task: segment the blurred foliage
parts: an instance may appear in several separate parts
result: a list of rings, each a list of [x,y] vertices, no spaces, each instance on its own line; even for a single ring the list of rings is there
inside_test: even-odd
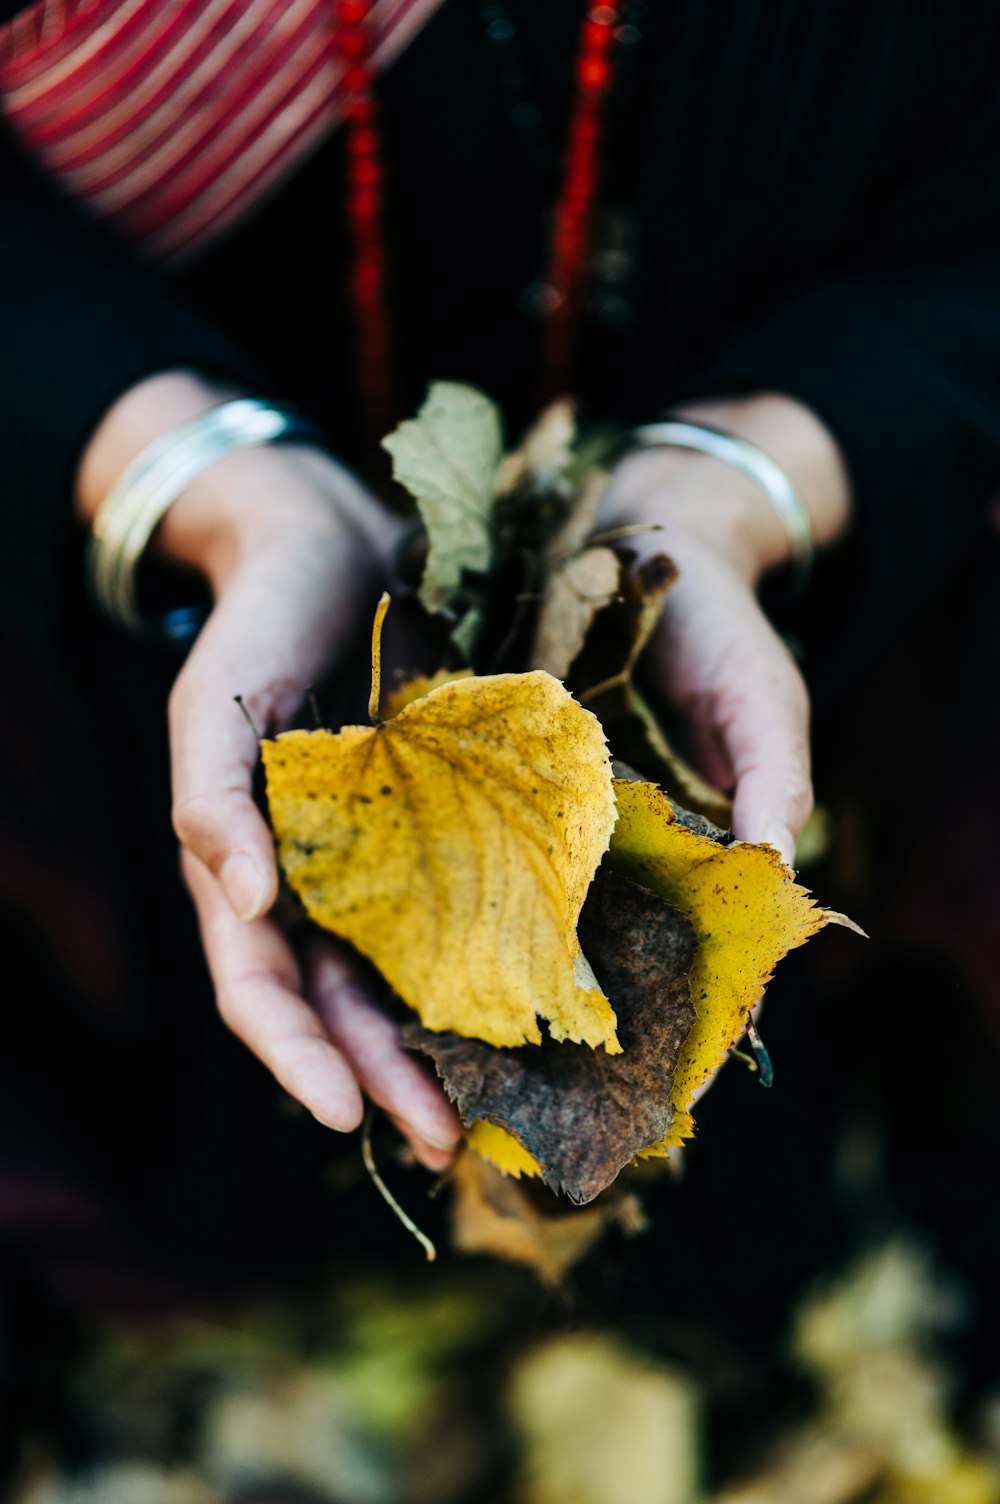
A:
[[[774,1426],[757,1434],[737,1477],[714,1486],[704,1413],[727,1356],[667,1362],[634,1322],[629,1332],[531,1320],[522,1283],[487,1263],[394,1278],[363,1272],[341,1277],[325,1298],[249,1306],[228,1316],[127,1325],[96,1331],[65,1377],[64,1414],[73,1415],[74,1457],[56,1436],[26,1438],[22,1470],[10,1504],[985,1504],[1000,1501],[1000,1470],[985,1438],[978,1445],[958,1432],[953,1419],[954,1383],[941,1339],[961,1315],[962,1294],[914,1240],[895,1237],[876,1247],[801,1300],[788,1329],[786,1351],[805,1400],[794,1410],[776,1407]]]

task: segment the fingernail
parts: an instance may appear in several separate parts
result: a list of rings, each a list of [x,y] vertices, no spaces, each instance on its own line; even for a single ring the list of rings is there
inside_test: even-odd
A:
[[[346,1133],[353,1132],[359,1124],[349,1119],[334,1120],[333,1115],[319,1111],[313,1108],[309,1108],[310,1113],[316,1122],[326,1129],[340,1133]]]
[[[421,1130],[414,1128],[414,1130],[427,1146],[442,1153],[451,1154],[455,1152],[462,1134],[457,1134],[452,1137],[445,1139],[439,1135],[432,1136]]]
[[[244,852],[236,851],[227,856],[219,875],[219,880],[226,898],[237,917],[245,921],[250,921],[258,916],[263,906],[267,890],[267,880],[254,859]]]

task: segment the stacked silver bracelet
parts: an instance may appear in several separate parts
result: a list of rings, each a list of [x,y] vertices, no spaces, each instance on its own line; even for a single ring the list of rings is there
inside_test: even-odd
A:
[[[786,474],[770,456],[747,440],[707,425],[677,420],[666,420],[635,428],[630,435],[631,444],[643,448],[662,446],[688,449],[710,456],[737,469],[757,484],[770,502],[785,532],[789,545],[789,595],[800,595],[810,577],[815,551],[811,518],[803,500]]]
[[[316,429],[293,410],[277,407],[258,399],[246,398],[227,402],[163,435],[135,458],[102,502],[93,521],[87,556],[87,575],[92,596],[106,614],[121,627],[134,634],[163,641],[182,642],[195,635],[205,613],[195,608],[179,608],[154,619],[142,610],[138,600],[137,568],[154,530],[170,506],[194,479],[213,463],[236,449],[276,442],[319,439]]]

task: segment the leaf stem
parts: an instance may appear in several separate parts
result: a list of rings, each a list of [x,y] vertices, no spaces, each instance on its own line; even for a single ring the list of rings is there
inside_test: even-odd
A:
[[[747,1067],[752,1073],[757,1073],[759,1068],[756,1059],[750,1054],[733,1045],[729,1047],[728,1052],[729,1057],[737,1059]]]
[[[263,736],[244,702],[242,695],[237,694],[233,697],[235,702],[248,724],[258,742],[263,741]]]
[[[402,1224],[420,1244],[423,1249],[428,1263],[436,1260],[436,1247],[429,1237],[422,1231],[402,1208],[383,1181],[374,1160],[371,1142],[371,1136],[374,1108],[370,1106],[366,1112],[361,1139],[362,1155],[366,1170],[381,1195]],[[388,604],[388,597],[383,595],[383,600]]]
[[[766,1088],[770,1088],[773,1084],[774,1075],[772,1062],[769,1053],[758,1032],[755,1022],[751,1017],[748,1021],[746,1027],[746,1036],[752,1048],[758,1067],[760,1084]]]
[[[664,525],[659,523],[639,523],[625,525],[597,532],[589,536],[586,544],[591,547],[605,545],[645,533],[661,531],[665,530]]]
[[[371,656],[372,667],[371,690],[368,709],[370,718],[377,728],[384,724],[379,712],[381,692],[381,644],[383,623],[392,598],[384,590],[377,605],[373,624]]]
[[[615,688],[622,686],[627,682],[630,668],[626,666],[622,671],[594,685],[579,693],[577,697],[580,703],[584,705],[589,701]]]

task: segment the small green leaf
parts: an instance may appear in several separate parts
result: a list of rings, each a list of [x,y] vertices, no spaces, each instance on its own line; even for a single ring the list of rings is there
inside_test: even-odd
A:
[[[434,382],[416,418],[404,421],[381,443],[392,457],[394,477],[414,496],[428,535],[428,554],[419,597],[426,608],[435,614],[454,608],[453,599],[460,591],[465,570],[485,574],[494,562],[493,516],[502,446],[500,415],[496,405],[475,388],[458,383]]]

